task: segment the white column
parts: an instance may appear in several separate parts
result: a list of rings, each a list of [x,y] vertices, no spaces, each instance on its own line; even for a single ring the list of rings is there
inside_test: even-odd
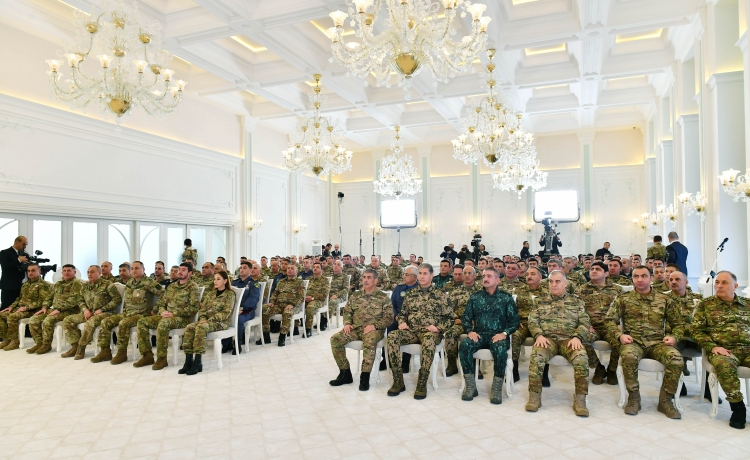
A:
[[[676,182],[680,182],[682,186],[676,189],[675,193],[689,192],[694,194],[702,190],[701,186],[700,167],[701,163],[699,137],[699,123],[698,114],[682,115],[677,121],[680,128],[680,143],[682,150],[678,162],[683,166],[676,171]],[[702,252],[702,240],[701,236],[702,222],[699,216],[695,215],[688,217],[681,208],[678,212],[678,234],[682,243],[688,248],[689,254],[687,263],[689,279],[691,286],[697,286],[697,281],[702,272],[703,261]]]
[[[431,225],[430,216],[431,182],[430,179],[430,157],[432,146],[418,146],[419,170],[423,188],[422,197],[422,207],[421,212],[420,225]],[[423,235],[423,244],[422,255],[426,261],[430,261],[430,238],[431,232],[435,230],[430,226],[428,233]]]
[[[377,149],[372,151],[372,156],[375,163],[375,175],[376,181],[379,177],[380,170],[381,168],[382,160],[386,154],[386,149]],[[379,223],[380,219],[382,195],[378,194],[373,191],[375,198],[375,214],[371,225],[379,229]],[[375,235],[375,253],[382,256],[384,234],[385,230],[380,229],[380,235]],[[383,261],[386,265],[390,263],[389,261]],[[371,233],[369,237],[373,237]]]
[[[737,44],[741,51],[743,58],[743,69],[744,113],[746,122],[750,120],[750,52],[748,49],[748,33],[746,29]],[[746,28],[750,21],[750,0],[741,0],[740,5],[741,22]],[[745,168],[750,167],[750,129],[746,129],[745,134]],[[745,205],[747,215],[746,228],[750,230],[750,202]],[[743,292],[744,297],[750,296],[750,282]],[[750,232],[746,233],[747,239],[747,247],[750,248]],[[746,257],[750,259],[750,254],[746,253]],[[746,261],[750,267],[750,260]],[[735,169],[741,169],[736,166]]]
[[[244,156],[240,177],[240,222],[235,227],[235,234],[234,241],[239,244],[235,247],[231,254],[227,254],[228,264],[239,265],[239,255],[243,255],[249,258],[257,258],[255,234],[246,232],[248,222],[255,218],[254,211],[253,183],[254,179],[253,172],[253,151],[252,147],[253,133],[257,126],[259,119],[246,116],[242,118],[243,128],[243,143],[242,147]]]
[[[581,216],[584,221],[593,221],[595,213],[594,204],[594,200],[592,200],[593,186],[592,188],[594,169],[593,162],[593,143],[595,136],[595,131],[591,130],[577,132],[579,144],[581,171],[581,179],[583,195],[580,199]],[[583,245],[585,253],[591,253],[596,250],[592,246],[592,237],[591,232],[585,232]],[[602,225],[602,222],[595,222],[595,225]]]

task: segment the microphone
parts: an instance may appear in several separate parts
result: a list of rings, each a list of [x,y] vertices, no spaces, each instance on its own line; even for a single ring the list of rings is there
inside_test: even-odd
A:
[[[724,250],[724,246],[726,242],[727,244],[728,238],[729,237],[725,237],[724,239],[717,249],[717,250],[722,251]]]

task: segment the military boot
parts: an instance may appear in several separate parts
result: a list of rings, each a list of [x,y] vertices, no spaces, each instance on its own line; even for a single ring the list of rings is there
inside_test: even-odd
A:
[[[80,360],[84,358],[87,345],[80,345],[77,347],[77,351],[75,355],[75,360]]]
[[[420,369],[419,371],[417,384],[414,395],[414,399],[421,400],[425,399],[427,395],[427,383],[429,376],[429,370]]]
[[[632,392],[628,391],[628,399],[627,403],[623,408],[625,414],[630,415],[637,415],[641,409],[641,400],[639,391]]]
[[[548,364],[544,366],[544,367],[542,379],[542,386],[546,388],[551,386],[551,384],[549,378],[549,364]]]
[[[284,347],[285,345],[285,341],[286,335],[284,334],[280,334],[278,340],[278,347]]]
[[[158,357],[156,361],[152,366],[152,370],[161,370],[167,367],[168,366],[168,362],[166,356],[162,357]]]
[[[34,354],[41,346],[41,343],[37,344],[36,344],[32,347],[26,350],[26,352],[30,354]]]
[[[133,363],[133,366],[138,368],[150,365],[152,365],[155,363],[153,354],[151,351],[147,351],[147,352],[143,354],[141,358],[137,362]],[[113,363],[114,365],[114,360]]]
[[[607,372],[607,384],[610,385],[616,385],[618,384],[618,380],[616,370],[612,370],[608,369]]]
[[[64,358],[68,358],[73,357],[76,355],[77,351],[77,346],[73,346],[66,352],[61,354],[61,357]]]
[[[271,341],[271,337],[269,332],[264,332],[263,335],[262,339],[258,339],[256,342],[256,345],[260,345],[269,344]]]
[[[519,381],[520,380],[519,367],[519,363],[516,359],[516,361],[513,361],[513,367],[512,374],[514,383]]]
[[[193,355],[191,352],[190,354],[186,354],[186,358],[185,362],[183,366],[178,372],[178,374],[184,375],[185,374],[189,371],[192,365],[193,361]]]
[[[529,392],[529,396],[528,401],[525,407],[525,410],[531,412],[537,412],[540,407],[542,407],[541,396],[541,392],[537,393],[538,392]]]
[[[407,353],[403,353],[402,356],[402,373],[408,373],[410,372],[410,368],[411,354]]]
[[[101,362],[99,361],[94,361],[94,359],[99,359],[103,361],[111,360],[111,365],[117,365],[123,363],[127,361],[127,349],[118,349],[116,354],[113,359],[110,347],[107,347],[101,351],[100,351],[99,355],[92,360],[92,362]],[[101,354],[104,353],[104,355]]]
[[[52,350],[51,349],[51,343],[46,343],[45,341],[34,353],[40,355],[45,354]]]
[[[744,401],[734,402],[730,402],[730,407],[732,411],[730,418],[729,426],[736,429],[744,429],[746,422],[746,409]]]
[[[574,403],[573,408],[576,415],[580,417],[589,417],[589,412],[586,406],[586,394],[575,394],[574,399]]]
[[[681,413],[675,408],[674,403],[674,395],[667,393],[662,387],[659,398],[659,403],[657,407],[658,411],[665,414],[667,418],[674,419],[681,419]]]
[[[195,375],[198,373],[202,372],[202,354],[195,354],[195,355],[191,368],[187,371],[186,375]],[[164,358],[165,360],[166,362],[166,358]]]
[[[603,384],[604,377],[605,377],[607,373],[606,369],[603,365],[599,364],[598,364],[595,370],[591,383],[595,385],[599,385]]]
[[[340,370],[339,374],[336,379],[329,381],[330,386],[340,386],[345,384],[349,384],[353,383],[353,377],[350,369],[343,369],[345,370]]]
[[[398,396],[400,393],[405,391],[405,386],[403,378],[403,373],[401,369],[393,367],[391,369],[393,377],[393,384],[391,388],[387,392],[387,396]]]
[[[454,353],[453,355],[449,354],[448,355],[448,365],[446,369],[446,376],[449,377],[458,373],[457,361],[457,357]]]
[[[0,349],[2,349],[6,347],[10,342],[11,341],[6,338],[4,338],[0,344]]]
[[[360,375],[360,379],[359,390],[362,391],[368,391],[370,386],[370,372],[366,372],[362,371]]]
[[[503,383],[504,379],[502,377],[494,376],[490,394],[490,402],[497,405],[502,404],[502,397]]]
[[[461,397],[465,401],[472,401],[474,397],[478,396],[478,392],[476,387],[476,383],[474,374],[464,374],[465,386],[464,390]]]
[[[17,349],[20,347],[20,341],[18,340],[14,340],[10,342],[2,349],[5,351],[9,351]]]

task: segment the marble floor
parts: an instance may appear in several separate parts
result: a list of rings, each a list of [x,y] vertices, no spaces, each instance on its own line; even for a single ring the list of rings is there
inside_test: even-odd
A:
[[[118,366],[63,359],[57,354],[28,355],[22,350],[0,353],[0,458],[31,459],[74,457],[83,459],[148,458],[171,459],[208,458],[362,458],[496,458],[510,453],[535,458],[746,458],[750,457],[750,430],[740,431],[728,428],[729,408],[725,401],[716,420],[709,419],[710,404],[698,401],[698,384],[688,381],[689,396],[682,399],[684,412],[682,421],[669,420],[656,411],[659,384],[651,374],[642,374],[643,411],[636,417],[625,416],[616,405],[619,393],[616,386],[591,386],[589,398],[590,418],[577,418],[572,411],[572,367],[551,369],[552,387],[543,391],[543,406],[537,414],[523,411],[527,396],[525,368],[515,396],[496,407],[487,401],[488,380],[480,381],[480,397],[469,403],[459,399],[459,376],[438,380],[438,391],[429,386],[427,400],[417,401],[412,398],[417,374],[406,378],[407,392],[397,397],[386,396],[391,377],[384,373],[380,384],[373,383],[369,392],[359,392],[356,384],[332,389],[327,382],[338,374],[329,348],[329,331],[309,339],[298,338],[286,347],[251,345],[250,353],[242,355],[240,364],[226,354],[222,371],[211,358],[200,375],[180,376],[173,365],[162,371],[132,368],[131,362]],[[350,358],[356,365],[356,355],[350,350]]]

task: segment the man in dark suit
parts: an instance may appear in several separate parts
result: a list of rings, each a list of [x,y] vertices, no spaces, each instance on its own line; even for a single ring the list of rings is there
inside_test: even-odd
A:
[[[688,248],[680,242],[677,232],[672,231],[668,235],[668,239],[670,243],[666,248],[667,254],[667,263],[673,263],[679,266],[681,272],[687,276],[688,274],[686,261],[688,256]]]
[[[28,243],[27,238],[23,236],[18,236],[14,241],[13,246],[7,249],[0,251],[0,268],[2,272],[0,279],[0,284],[1,296],[0,301],[3,309],[8,307],[18,298],[25,275],[23,267],[23,263],[29,262],[27,257],[19,255],[19,252],[24,251]]]

